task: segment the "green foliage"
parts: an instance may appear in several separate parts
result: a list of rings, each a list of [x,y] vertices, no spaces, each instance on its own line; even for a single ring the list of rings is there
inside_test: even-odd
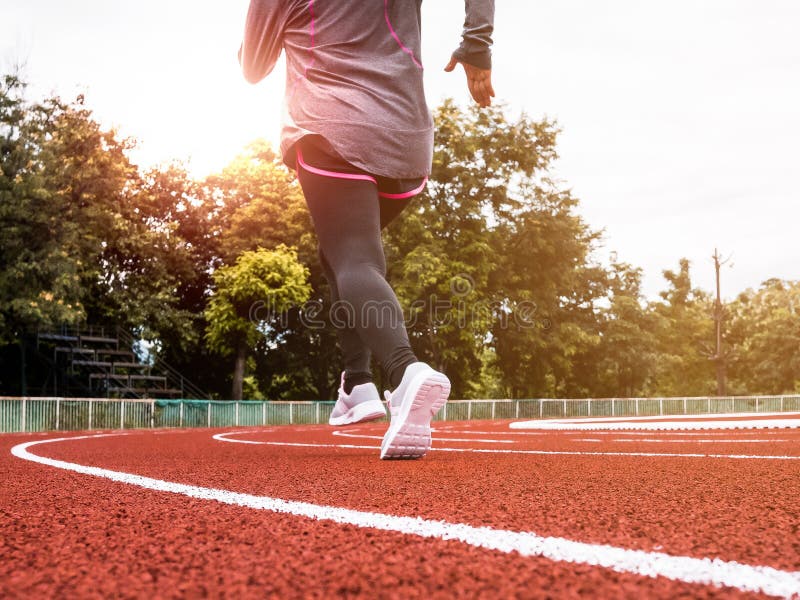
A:
[[[237,259],[234,265],[221,267],[214,274],[215,291],[206,310],[206,318],[209,324],[205,339],[213,350],[224,355],[231,354],[241,342],[252,348],[257,342],[260,328],[271,325],[272,321],[292,307],[307,302],[311,291],[307,281],[308,269],[298,262],[296,251],[280,244],[273,252],[263,249],[243,252]]]
[[[153,340],[166,331],[180,331],[193,315],[178,308],[177,288],[182,278],[193,278],[193,266],[182,251],[180,240],[174,236],[175,224],[158,205],[149,187],[126,156],[134,142],[117,138],[115,131],[104,131],[83,105],[82,96],[69,104],[54,96],[34,105],[23,98],[24,87],[18,78],[6,76],[0,91],[1,129],[0,218],[2,229],[0,239],[3,261],[0,279],[0,313],[5,324],[5,342],[15,339],[27,330],[48,329],[64,323],[75,325],[83,321],[138,330]]]
[[[640,293],[642,270],[625,263],[615,263],[611,265],[611,275],[609,283],[610,306],[600,309],[601,327],[601,340],[598,346],[597,367],[599,396],[634,396],[642,394],[647,387],[658,360],[656,348],[655,323],[654,317],[644,304]]]
[[[333,327],[308,328],[308,299],[321,310],[313,318],[327,323],[328,291],[318,260],[312,225],[298,183],[265,141],[253,142],[222,171],[197,182],[177,162],[143,172],[127,158],[134,143],[100,127],[80,97],[68,103],[56,97],[30,102],[22,78],[7,74],[0,79],[0,346],[17,343],[26,332],[82,322],[131,329],[156,342],[162,356],[220,397],[231,379],[219,376],[220,355],[235,355],[234,395],[290,399],[328,398],[334,394],[341,365]],[[549,177],[559,131],[553,121],[509,117],[502,107],[465,111],[447,101],[436,112],[436,143],[429,187],[385,233],[388,276],[406,310],[412,345],[419,356],[450,375],[456,397],[696,395],[714,393],[712,299],[692,286],[689,261],[682,259],[677,270],[664,271],[666,286],[658,301],[646,302],[641,293],[641,270],[621,260],[602,265],[594,256],[603,239],[580,218],[577,198]],[[779,393],[800,391],[800,319],[800,282],[768,280],[756,291],[748,290],[726,306],[724,344],[729,354],[730,389],[736,393]],[[18,377],[2,371],[0,381]]]
[[[548,179],[547,171],[554,157],[557,128],[549,121],[535,122],[524,116],[510,123],[501,107],[464,112],[448,101],[436,113],[437,132],[432,175],[428,191],[388,235],[390,278],[404,304],[410,307],[411,336],[417,353],[449,374],[455,396],[469,396],[482,388],[477,381],[486,347],[491,345],[494,367],[501,376],[507,396],[543,393],[547,387],[546,374],[565,369],[564,359],[582,344],[590,343],[582,325],[567,321],[566,315],[574,311],[583,288],[592,292],[590,287],[578,285],[596,237],[573,211],[578,202]]]
[[[771,279],[764,282],[758,290],[746,290],[728,307],[730,318],[727,338],[734,349],[729,372],[734,389],[754,393],[770,394],[797,393],[800,389],[800,282]]]
[[[86,266],[81,256],[74,250],[78,240],[71,226],[65,227],[63,211],[56,190],[49,185],[43,145],[48,135],[47,119],[51,109],[43,105],[29,105],[24,97],[25,85],[17,76],[5,75],[0,83],[0,326],[0,343],[14,343],[24,331],[40,326],[47,327],[64,322],[77,322],[85,317],[79,272]]]
[[[709,360],[711,353],[711,345],[714,339],[713,304],[708,294],[691,286],[689,261],[685,258],[680,260],[679,272],[665,271],[664,276],[670,287],[661,293],[662,301],[652,304],[651,309],[656,322],[654,328],[658,358],[650,390],[653,395],[674,396],[706,395],[715,393],[716,387],[713,363]]]
[[[326,320],[329,296],[317,255],[316,240],[302,193],[293,173],[289,172],[266,142],[259,140],[251,144],[221,172],[206,178],[202,185],[205,208],[215,255],[211,262],[213,269],[222,264],[230,264],[244,251],[283,244],[297,248],[298,260],[308,267],[312,301],[323,309],[316,318]],[[300,309],[290,309],[279,325],[265,330],[253,350],[259,389],[270,397],[292,399],[329,398],[334,391],[341,361],[333,328],[309,329],[302,323]],[[280,354],[268,351],[278,343],[283,349]]]
[[[252,143],[220,173],[208,177],[204,183],[206,197],[215,202],[214,225],[218,230],[220,260],[226,264],[231,264],[242,252],[260,247],[272,248],[282,244],[298,248],[300,259],[307,264],[316,256],[316,242],[310,227],[310,220],[300,188],[294,176],[282,163],[266,141],[259,140]]]

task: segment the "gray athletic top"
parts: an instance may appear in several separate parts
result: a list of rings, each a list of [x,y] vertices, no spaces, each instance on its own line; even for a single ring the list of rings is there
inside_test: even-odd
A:
[[[281,151],[287,164],[294,167],[294,144],[305,135],[315,134],[323,136],[335,152],[357,167],[375,175],[393,178],[411,178],[427,176],[432,168],[433,122],[425,100],[421,56],[421,0],[251,0],[240,57],[244,75],[252,83],[258,82],[271,72],[283,48],[287,55],[286,90],[281,145]],[[465,0],[466,14],[462,43],[454,54],[457,59],[485,69],[491,68],[491,37],[493,30],[494,0]]]

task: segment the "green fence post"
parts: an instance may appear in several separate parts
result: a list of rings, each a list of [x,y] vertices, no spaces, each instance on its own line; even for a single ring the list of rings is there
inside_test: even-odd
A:
[[[26,412],[27,400],[24,396],[22,399],[21,406],[22,412],[20,418],[20,426],[21,432],[26,432]]]

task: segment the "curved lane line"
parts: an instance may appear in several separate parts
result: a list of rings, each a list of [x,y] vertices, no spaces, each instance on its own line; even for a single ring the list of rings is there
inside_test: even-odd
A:
[[[530,421],[510,423],[509,427],[513,429],[530,429],[560,431],[587,431],[602,430],[625,431],[629,430],[646,431],[703,430],[707,429],[722,430],[755,429],[775,429],[800,428],[800,419],[763,419],[765,420],[713,421],[672,421],[650,422],[591,422],[581,423],[562,421]]]
[[[672,415],[625,416],[587,417],[555,418],[524,421],[514,421],[511,425],[519,423],[541,423],[545,422],[554,423],[613,423],[646,422],[656,423],[661,422],[670,422],[669,419],[678,420],[683,419],[684,423],[708,421],[715,419],[730,420],[757,417],[763,418],[768,417],[787,417],[800,418],[800,412],[788,412],[715,413]]]
[[[628,443],[669,443],[680,444],[723,443],[743,444],[758,443],[788,443],[796,440],[784,439],[691,439],[669,439],[647,438],[619,438],[615,439],[608,439],[602,440],[608,443],[615,443],[619,442]],[[573,443],[581,439],[572,439]]]
[[[471,448],[453,448],[432,446],[431,451],[443,452],[466,453],[510,454],[537,455],[602,456],[637,457],[722,458],[741,460],[746,459],[779,460],[800,460],[800,456],[778,455],[761,455],[686,453],[629,452],[571,451],[525,450],[501,449]],[[333,448],[376,449],[380,446],[365,446],[340,444],[261,441],[230,439],[226,436],[260,433],[259,431],[233,431],[214,435],[213,439],[223,442],[273,446]]]
[[[484,439],[442,438],[436,436],[433,441],[442,442],[465,442],[488,443],[509,444],[513,444],[517,443],[517,440]],[[332,435],[344,437],[382,440],[384,436],[377,436],[354,433],[347,431],[337,430],[332,432]]]
[[[426,538],[460,542],[471,546],[507,553],[517,553],[526,557],[543,557],[553,561],[590,565],[652,578],[660,576],[673,580],[693,584],[724,586],[786,598],[800,596],[800,572],[790,572],[764,566],[753,566],[718,559],[696,558],[620,548],[608,545],[592,544],[554,537],[543,537],[531,532],[520,532],[412,517],[398,516],[233,492],[226,490],[189,485],[48,458],[31,453],[28,449],[39,445],[112,436],[116,434],[101,434],[33,441],[16,445],[10,451],[15,457],[36,463],[152,490],[254,509]]]

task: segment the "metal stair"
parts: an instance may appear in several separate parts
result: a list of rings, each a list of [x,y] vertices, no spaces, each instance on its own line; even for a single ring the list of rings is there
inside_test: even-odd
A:
[[[37,333],[37,350],[52,349],[52,361],[48,360],[56,371],[53,380],[53,391],[55,395],[68,396],[89,394],[95,397],[122,398],[187,398],[208,399],[209,396],[158,357],[153,364],[142,362],[133,351],[136,340],[131,334],[120,329],[110,333],[105,328],[91,328],[76,330],[63,328],[58,331],[41,331]]]

